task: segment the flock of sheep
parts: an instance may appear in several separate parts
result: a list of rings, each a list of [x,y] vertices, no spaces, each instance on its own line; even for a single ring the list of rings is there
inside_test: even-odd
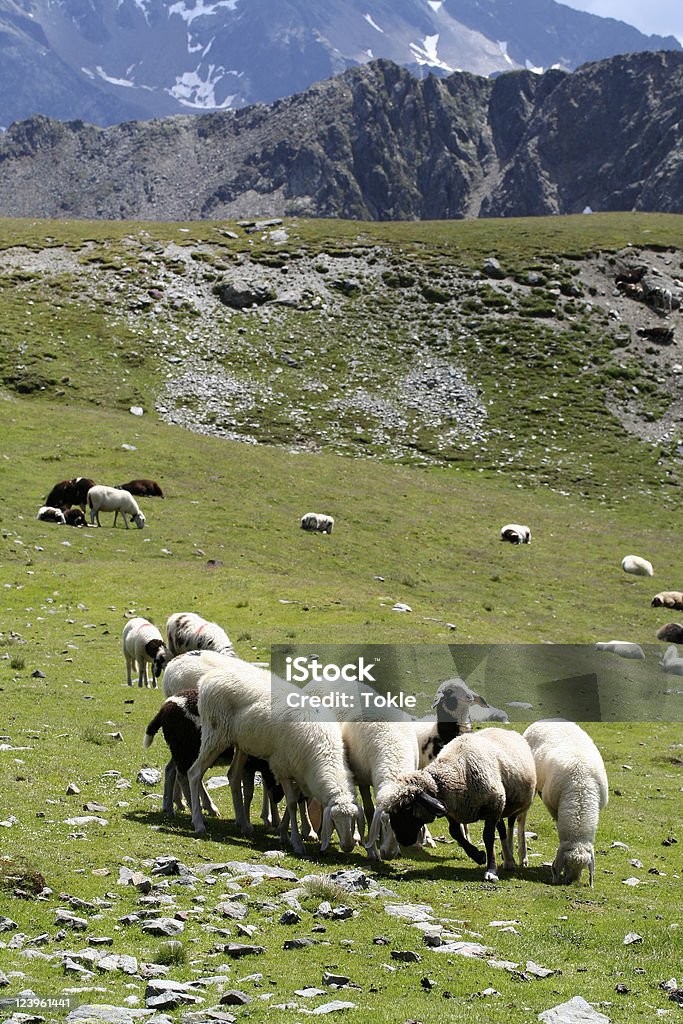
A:
[[[89,508],[91,525],[101,526],[99,515],[100,511],[114,511],[114,527],[120,514],[127,530],[129,527],[127,515],[140,530],[145,526],[145,517],[138,505],[135,496],[153,496],[164,497],[161,487],[153,480],[139,479],[114,487],[95,484],[94,480],[83,476],[58,482],[51,490],[37,514],[38,520],[77,527],[86,526],[85,509]]]
[[[501,839],[505,869],[516,866],[511,844],[516,821],[519,867],[527,866],[525,817],[537,791],[557,824],[559,847],[552,866],[553,882],[577,881],[586,866],[593,885],[595,836],[600,812],[608,801],[607,779],[602,759],[591,738],[578,725],[563,721],[536,722],[523,734],[493,726],[472,733],[470,711],[478,704],[477,719],[495,719],[499,714],[459,678],[445,681],[436,693],[435,714],[419,720],[400,710],[384,721],[358,721],[336,704],[334,714],[289,698],[303,691],[261,667],[238,658],[224,629],[193,613],[173,613],[166,623],[166,638],[150,621],[138,616],[126,622],[122,637],[128,684],[154,685],[161,675],[165,700],[144,734],[145,749],[161,730],[172,755],[165,769],[163,811],[169,815],[188,802],[196,834],[206,831],[203,813],[219,814],[202,782],[206,771],[216,763],[230,763],[228,776],[237,824],[243,835],[251,835],[250,809],[256,771],[264,778],[261,818],[301,855],[304,841],[319,839],[321,853],[327,849],[335,831],[342,851],[350,852],[359,841],[372,861],[399,856],[401,846],[433,845],[427,826],[438,817],[447,817],[450,833],[472,859],[485,866],[485,881],[499,879],[494,844],[496,831]],[[483,819],[485,854],[469,840],[468,825]],[[308,683],[303,692],[315,695],[330,693],[327,684]],[[286,804],[281,818],[277,803],[284,797]]]

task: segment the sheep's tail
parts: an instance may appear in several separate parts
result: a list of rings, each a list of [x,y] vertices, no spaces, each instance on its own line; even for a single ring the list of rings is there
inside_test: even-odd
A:
[[[163,719],[163,706],[162,708],[152,721],[149,724],[143,739],[143,748],[147,749],[152,745],[154,738],[162,725]]]

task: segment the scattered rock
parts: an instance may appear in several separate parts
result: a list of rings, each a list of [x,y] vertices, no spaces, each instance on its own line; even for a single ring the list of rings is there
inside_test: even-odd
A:
[[[224,992],[220,999],[220,1004],[225,1005],[246,1005],[252,1001],[251,997],[245,993],[238,990],[229,990]]]
[[[333,985],[338,987],[342,987],[349,984],[350,978],[347,976],[339,974],[335,974],[331,972],[325,971],[322,976],[322,984],[329,986]]]
[[[149,786],[154,786],[159,784],[162,779],[162,774],[157,768],[142,768],[138,773],[137,778],[137,782]]]
[[[392,950],[390,955],[392,959],[403,962],[420,963],[421,961],[421,957],[417,952],[410,950]]]
[[[160,918],[143,922],[142,926],[142,930],[149,934],[170,937],[183,932],[185,927],[184,922],[173,918]]]
[[[233,958],[240,958],[244,956],[259,954],[265,952],[265,947],[262,946],[230,942],[223,946],[223,952]]]
[[[582,997],[577,995],[566,1002],[544,1011],[538,1016],[538,1020],[546,1024],[611,1024],[610,1018],[598,1012]]]

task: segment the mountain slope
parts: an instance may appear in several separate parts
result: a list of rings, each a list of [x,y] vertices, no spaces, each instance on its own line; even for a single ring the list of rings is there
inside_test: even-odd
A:
[[[448,74],[460,69],[486,75],[513,69],[559,67],[571,71],[584,62],[627,52],[682,48],[674,37],[646,36],[624,23],[576,11],[552,0],[350,0],[319,0],[315,5],[299,0],[220,0],[195,4],[188,0],[37,0],[0,0],[0,126],[40,113],[61,119],[83,119],[103,126],[134,118],[242,107],[291,95],[356,65],[381,57],[411,68]]]
[[[572,74],[553,70],[541,76],[523,70],[491,79],[464,73],[418,80],[391,62],[377,61],[316,85],[294,97],[237,111],[128,123],[103,129],[76,122],[64,123],[38,117],[14,125],[0,137],[0,212],[10,216],[172,219],[297,215],[393,220],[525,215],[623,209],[676,212],[683,208],[683,151],[676,126],[683,118],[683,53],[632,54],[585,66]]]

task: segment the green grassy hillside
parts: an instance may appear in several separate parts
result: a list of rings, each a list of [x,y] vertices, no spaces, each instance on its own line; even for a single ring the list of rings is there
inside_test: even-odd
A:
[[[625,325],[549,286],[542,295],[516,283],[531,271],[568,283],[631,242],[680,263],[681,218],[628,216],[509,223],[365,225],[307,222],[286,226],[286,241],[235,226],[0,222],[0,406],[1,436],[0,745],[0,911],[18,925],[0,936],[0,963],[10,996],[29,986],[43,996],[81,987],[74,1000],[120,1004],[127,997],[144,1001],[145,981],[119,972],[82,979],[66,976],[60,961],[24,955],[84,948],[90,935],[111,935],[114,951],[159,963],[162,943],[120,919],[146,906],[131,887],[116,884],[121,864],[151,872],[150,857],[171,853],[187,865],[257,859],[277,842],[258,827],[254,844],[236,835],[225,790],[217,797],[226,818],[210,824],[208,841],[195,841],[186,815],[169,824],[159,815],[160,789],[135,782],[141,765],[164,766],[161,740],[143,757],[141,737],[159,702],[158,692],[127,689],[119,639],[127,615],[140,613],[161,625],[173,610],[195,610],[225,626],[241,656],[267,661],[271,643],[582,642],[618,637],[649,644],[668,615],[649,606],[655,591],[680,588],[677,438],[656,444],[626,431],[617,412],[627,387],[637,386],[655,425],[673,401],[643,352],[617,346]],[[658,983],[680,974],[680,722],[587,726],[605,754],[611,787],[598,838],[596,887],[551,888],[543,864],[555,854],[555,830],[539,802],[528,823],[537,833],[530,869],[494,888],[481,883],[481,871],[443,841],[434,850],[371,870],[397,897],[330,894],[332,904],[350,903],[358,915],[311,933],[325,888],[310,882],[297,928],[279,924],[287,882],[241,885],[262,954],[231,964],[227,980],[208,987],[206,1006],[217,1002],[221,988],[245,988],[255,999],[236,1018],[298,1020],[296,1010],[271,1010],[334,969],[360,986],[328,994],[356,1005],[346,1016],[356,1021],[469,1019],[527,1024],[543,1010],[580,993],[614,1021],[651,1021],[655,1009],[677,1012]],[[53,483],[76,474],[115,484],[142,475],[160,480],[167,498],[142,500],[145,530],[113,528],[74,530],[37,522],[35,514]],[[221,895],[232,891],[229,878],[151,891],[172,896],[187,920],[174,979],[223,975]],[[521,965],[512,969],[427,950],[418,932],[377,908],[398,901],[430,904],[454,932],[492,947],[488,958]],[[228,279],[257,281],[259,266],[295,283],[293,302],[234,312],[221,305],[212,289]],[[464,436],[426,393],[448,391],[451,366],[463,373]],[[87,934],[61,934],[54,917],[66,894],[86,900]],[[282,863],[300,875],[368,865],[360,851],[309,864],[286,855]],[[298,518],[311,508],[335,514],[335,532],[329,537],[301,532]],[[500,544],[499,527],[509,521],[530,523],[534,542],[522,549]],[[619,567],[626,553],[643,554],[655,564],[655,579],[628,579]],[[105,824],[68,825],[88,801],[102,803]],[[506,267],[502,284],[476,276],[490,255]],[[283,952],[285,939],[310,934],[330,944]],[[563,972],[541,980],[524,980],[526,960]],[[40,875],[52,893],[37,903],[24,898]],[[393,961],[390,951],[417,950],[421,962]],[[531,303],[552,303],[553,316],[530,315]],[[206,379],[223,401],[209,406]],[[404,615],[391,610],[397,600],[413,608]],[[187,402],[172,386],[183,377]],[[118,771],[132,788],[116,789]],[[517,921],[504,932],[491,921]],[[644,941],[623,945],[629,931]],[[259,971],[263,982],[239,980]],[[395,419],[403,400],[410,415]]]

